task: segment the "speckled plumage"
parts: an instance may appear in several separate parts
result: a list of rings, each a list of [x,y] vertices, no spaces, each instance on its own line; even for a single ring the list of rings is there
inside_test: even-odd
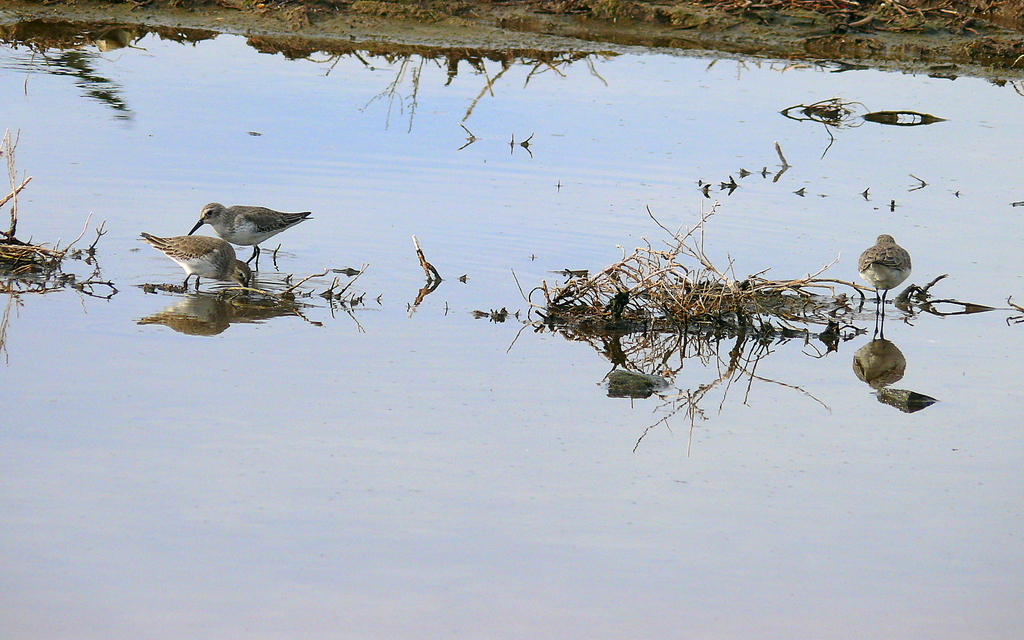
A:
[[[864,251],[861,255],[858,262],[858,271],[860,276],[878,291],[882,291],[882,301],[888,290],[896,287],[908,278],[912,269],[910,253],[897,244],[892,236],[887,234],[877,236],[876,244]]]
[[[142,240],[159,250],[180,265],[186,271],[185,288],[189,278],[195,274],[197,289],[201,277],[237,282],[243,286],[248,286],[251,279],[251,272],[246,264],[236,259],[234,249],[225,240],[204,236],[191,236],[159,237],[146,233],[141,233]]]

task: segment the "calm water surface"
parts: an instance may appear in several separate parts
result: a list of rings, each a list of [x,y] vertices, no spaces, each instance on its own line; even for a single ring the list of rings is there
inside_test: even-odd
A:
[[[854,280],[856,256],[882,232],[912,251],[917,284],[948,272],[933,294],[998,307],[1024,298],[1020,168],[1024,159],[1021,86],[968,78],[944,79],[761,60],[718,59],[628,49],[567,64],[462,64],[450,82],[446,65],[430,59],[315,55],[305,61],[258,53],[234,35],[182,46],[147,35],[126,49],[34,52],[13,46],[0,51],[3,126],[20,133],[16,168],[35,177],[20,198],[19,237],[50,241],[77,237],[89,214],[109,231],[98,243],[101,274],[120,290],[109,302],[67,291],[10,298],[1,367],[0,624],[5,638],[921,638],[1006,639],[1024,637],[1024,514],[1020,382],[1024,326],[1006,324],[1013,311],[902,322],[892,310],[886,332],[908,361],[899,387],[936,397],[939,403],[910,415],[881,403],[850,366],[870,334],[843,343],[826,358],[818,341],[776,343],[753,379],[713,388],[692,426],[684,411],[659,424],[680,395],[717,379],[720,364],[687,358],[667,391],[646,400],[612,399],[600,383],[612,366],[596,349],[552,334],[472,318],[472,310],[527,310],[511,271],[525,288],[560,280],[555,269],[600,269],[659,232],[644,207],[670,227],[692,223],[718,199],[707,233],[707,253],[742,276],[770,267],[769,277],[800,277],[838,258],[832,277]],[[269,241],[261,278],[269,286],[331,268],[370,266],[355,286],[367,303],[351,315],[314,297],[303,315],[220,325],[204,337],[141,321],[168,308],[205,302],[177,294],[144,292],[137,284],[181,282],[181,269],[137,240],[139,234],[184,235],[210,201],[313,212],[313,219]],[[898,128],[852,119],[835,129],[786,119],[780,110],[837,96],[857,111],[912,110],[945,118],[934,125]],[[446,279],[415,311],[408,309],[423,282],[411,235]],[[777,181],[777,141],[791,166]],[[92,268],[74,261],[67,268],[84,279]],[[713,183],[706,199],[697,180]]]

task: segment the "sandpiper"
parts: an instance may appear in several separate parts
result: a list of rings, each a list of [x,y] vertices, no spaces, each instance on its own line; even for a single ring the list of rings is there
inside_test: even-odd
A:
[[[861,254],[858,264],[858,271],[860,276],[876,289],[876,301],[880,302],[884,309],[885,298],[888,291],[898,286],[910,275],[912,267],[910,254],[903,248],[897,245],[893,237],[887,234],[882,234],[877,237],[875,245],[867,249]],[[880,298],[878,291],[882,292]]]
[[[162,252],[181,266],[187,274],[183,286],[187,289],[189,277],[196,275],[196,289],[198,289],[200,277],[237,282],[244,286],[249,286],[252,274],[247,264],[236,259],[235,252],[231,245],[221,239],[205,236],[181,236],[162,238],[146,233],[141,233],[142,239]]]
[[[258,270],[259,243],[301,222],[310,216],[312,212],[288,213],[280,212],[263,207],[238,205],[226,207],[219,203],[210,203],[203,207],[199,220],[189,233],[190,236],[204,224],[210,224],[221,238],[233,244],[253,246],[253,252],[247,263],[256,260],[255,266]]]

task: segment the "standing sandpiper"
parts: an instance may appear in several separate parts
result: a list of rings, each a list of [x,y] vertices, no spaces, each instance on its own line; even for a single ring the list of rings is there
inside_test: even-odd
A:
[[[187,290],[189,277],[196,275],[196,289],[198,289],[200,277],[237,282],[248,288],[252,275],[247,264],[237,260],[234,250],[231,245],[221,239],[204,236],[181,236],[162,238],[146,233],[141,233],[142,239],[162,252],[181,266],[187,274],[183,285]]]
[[[238,205],[226,207],[219,203],[210,203],[202,208],[200,219],[189,233],[190,236],[204,224],[210,224],[221,238],[233,244],[253,246],[253,253],[246,263],[256,260],[255,266],[258,270],[259,243],[301,222],[309,217],[312,212],[288,213],[280,212],[263,207]]]
[[[858,267],[859,275],[876,289],[876,302],[880,302],[884,313],[884,303],[888,290],[896,287],[908,278],[911,272],[912,267],[910,254],[903,248],[897,245],[893,237],[887,234],[882,234],[877,237],[875,245],[865,250],[859,258]],[[882,292],[880,298],[878,291]]]

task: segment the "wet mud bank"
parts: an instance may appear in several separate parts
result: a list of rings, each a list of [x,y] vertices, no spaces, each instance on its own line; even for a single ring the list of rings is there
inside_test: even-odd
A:
[[[945,1],[920,3],[790,0],[757,3],[734,0],[705,0],[701,2],[634,2],[630,0],[576,0],[502,3],[437,0],[411,3],[358,0],[354,2],[301,1],[271,2],[164,0],[113,2],[81,0],[72,3],[0,2],[0,31],[5,42],[40,47],[73,46],[95,42],[103,46],[128,46],[134,34],[151,32],[178,40],[197,41],[225,33],[248,35],[252,45],[262,51],[302,58],[316,52],[343,53],[349,50],[476,50],[481,51],[586,53],[645,47],[840,63],[946,76],[971,75],[997,80],[1024,77],[1024,2],[986,3]]]

